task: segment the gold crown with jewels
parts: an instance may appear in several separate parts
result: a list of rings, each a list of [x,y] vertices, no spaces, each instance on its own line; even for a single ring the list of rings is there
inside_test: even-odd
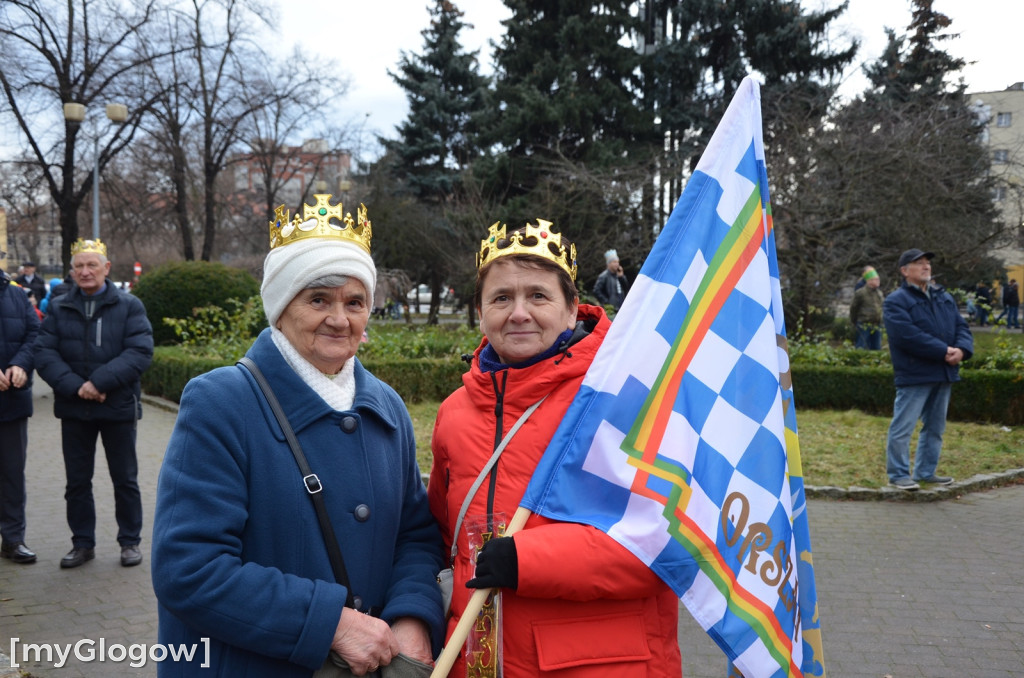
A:
[[[82,253],[96,253],[106,257],[107,255],[107,246],[99,239],[86,239],[78,238],[71,246],[71,255],[73,256]]]
[[[330,204],[332,194],[315,194],[316,205],[303,204],[303,218],[296,213],[294,219],[289,221],[289,212],[283,204],[275,209],[275,220],[269,222],[270,249],[308,238],[337,238],[355,243],[369,254],[372,235],[371,223],[367,218],[367,209],[362,203],[357,211],[357,217],[354,221],[351,212],[342,216],[344,206],[340,202],[334,206]]]
[[[495,222],[489,229],[488,237],[482,241],[480,251],[477,255],[476,262],[478,269],[500,257],[515,254],[526,254],[538,256],[555,263],[569,274],[572,280],[576,281],[577,265],[575,244],[568,241],[568,250],[562,243],[562,234],[551,231],[552,222],[538,218],[536,226],[528,223],[524,228],[513,231],[511,235],[506,237],[506,225]]]

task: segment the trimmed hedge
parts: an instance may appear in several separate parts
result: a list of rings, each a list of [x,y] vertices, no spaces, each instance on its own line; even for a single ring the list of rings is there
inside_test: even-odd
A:
[[[413,403],[427,400],[441,401],[462,384],[461,376],[468,368],[467,364],[457,359],[417,359],[413,360],[362,361],[365,367],[376,376],[393,387],[403,399]],[[198,358],[177,346],[157,346],[151,366],[142,376],[142,388],[145,393],[178,402],[187,382],[194,377],[218,367],[234,363],[220,359]]]
[[[857,409],[874,415],[891,416],[895,391],[891,367],[828,367],[796,364],[791,366],[797,409]],[[997,422],[1006,425],[1024,425],[1024,374],[1007,370],[961,370],[961,381],[954,385],[949,412],[949,419],[961,421]],[[376,376],[392,386],[407,402],[441,401],[462,384],[461,377],[469,366],[458,359],[417,359],[413,360],[364,360],[364,365]],[[142,385],[146,393],[178,402],[187,380],[226,363],[222,360],[197,359],[176,347],[157,347],[151,368],[143,374]]]
[[[806,365],[792,365],[792,372],[797,409],[854,409],[881,416],[891,416],[895,391],[892,368],[864,367],[833,367]],[[1024,374],[1008,370],[960,370],[961,381],[954,384],[948,415],[950,419],[960,421],[994,422],[1006,425],[1024,425]]]
[[[153,328],[154,341],[157,346],[178,343],[174,330],[163,322],[163,318],[190,318],[194,308],[210,305],[226,308],[228,299],[237,299],[243,301],[259,294],[259,282],[247,271],[227,266],[219,262],[197,261],[174,261],[160,266],[140,278],[132,291],[143,303]]]
[[[469,368],[469,364],[457,359],[418,359],[401,361],[363,361],[364,366],[377,377],[394,388],[404,400],[409,402],[440,401],[444,399],[462,384],[462,376]]]
[[[226,364],[222,359],[199,358],[176,346],[156,346],[151,366],[141,376],[142,391],[147,394],[164,398],[179,403],[184,387],[194,377]]]

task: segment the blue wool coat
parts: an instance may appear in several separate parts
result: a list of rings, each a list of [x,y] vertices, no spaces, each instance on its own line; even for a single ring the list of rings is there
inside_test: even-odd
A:
[[[152,577],[159,604],[159,641],[166,644],[192,644],[209,637],[211,668],[199,671],[197,664],[163,661],[159,676],[308,677],[325,660],[346,599],[346,589],[335,582],[319,523],[284,435],[254,379],[239,366],[216,369],[188,382],[160,474],[153,531]],[[356,397],[351,411],[335,412],[289,367],[265,329],[247,355],[259,365],[281,403],[313,471],[318,475],[353,590],[365,608],[379,608],[385,622],[409,615],[427,622],[437,652],[443,639],[443,618],[436,575],[444,560],[439,530],[431,515],[415,456],[415,440],[410,417],[396,392],[355,363]]]
[[[21,388],[12,387],[5,391],[0,392],[0,421],[5,422],[26,418],[32,415],[33,411],[31,386],[34,363],[33,356],[33,343],[38,333],[40,324],[36,313],[23,290],[12,286],[9,279],[0,272],[0,371],[5,371],[11,366],[18,366],[26,371],[28,378],[26,384]]]
[[[953,298],[941,287],[932,287],[930,297],[917,287],[905,283],[886,298],[883,305],[883,315],[894,373],[895,386],[900,387],[930,383],[959,381],[959,366],[948,365],[945,361],[947,347],[952,346],[963,350],[965,360],[973,356],[973,337]]]

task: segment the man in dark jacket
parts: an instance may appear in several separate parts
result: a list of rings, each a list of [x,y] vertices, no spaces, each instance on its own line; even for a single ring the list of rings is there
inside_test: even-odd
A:
[[[21,267],[23,273],[15,278],[14,282],[31,291],[35,297],[37,302],[41,302],[45,297],[47,293],[47,288],[44,278],[36,273],[36,266],[34,262],[30,261],[25,261]]]
[[[33,407],[32,397],[33,345],[39,330],[39,320],[24,290],[12,285],[9,277],[0,270],[0,537],[0,557],[19,563],[31,563],[36,561],[36,555],[25,544],[26,521],[25,516],[26,499],[25,468],[27,453],[27,418],[32,415]]]
[[[601,273],[595,283],[593,290],[594,295],[602,305],[611,305],[614,310],[618,311],[629,288],[628,280],[623,271],[616,250],[607,250],[604,255],[606,260],[606,270]]]
[[[115,507],[122,566],[138,565],[142,558],[139,548],[143,506],[137,481],[136,435],[138,418],[142,417],[140,375],[149,366],[153,353],[152,329],[141,300],[120,290],[106,279],[111,266],[106,256],[106,247],[100,240],[77,240],[72,247],[72,273],[75,283],[70,291],[50,304],[35,346],[37,372],[55,391],[54,414],[61,420],[66,479],[67,520],[72,532],[72,549],[61,561],[61,568],[74,568],[94,558],[95,534],[95,510],[92,487],[97,436],[101,436],[115,495]]]
[[[1007,328],[1020,328],[1019,317],[1020,296],[1016,279],[1010,279],[1004,287],[1002,295],[1002,301],[1007,319]]]
[[[888,432],[887,449],[887,473],[891,485],[902,490],[918,490],[920,482],[946,485],[953,482],[953,478],[934,474],[939,460],[952,382],[959,381],[959,364],[973,354],[973,338],[952,297],[940,287],[931,285],[931,260],[935,255],[916,248],[901,253],[899,268],[904,284],[885,299],[883,315],[895,377],[896,394],[893,419]],[[911,478],[909,464],[909,445],[911,436],[919,418],[922,422],[915,458],[914,472]]]

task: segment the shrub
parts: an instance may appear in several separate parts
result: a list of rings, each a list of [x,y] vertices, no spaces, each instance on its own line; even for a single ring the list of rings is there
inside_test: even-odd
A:
[[[444,359],[434,359],[428,358],[409,360],[395,360],[379,361],[363,358],[360,348],[359,357],[364,366],[377,377],[394,388],[405,401],[412,403],[427,401],[442,401],[462,384],[462,374],[469,369],[468,364],[454,358]]]
[[[162,346],[155,349],[154,358],[149,368],[142,374],[141,381],[142,390],[149,395],[158,396],[178,403],[184,388],[189,380],[215,368],[232,363],[221,358],[204,357],[198,356],[178,346]]]
[[[368,327],[369,341],[360,347],[358,354],[361,361],[385,361],[418,358],[450,358],[457,359],[463,354],[472,353],[480,343],[480,333],[478,329],[470,329],[464,325],[442,324],[435,325],[417,324],[412,325],[383,323],[371,323]]]
[[[228,309],[210,305],[193,309],[192,316],[188,318],[164,318],[164,323],[172,328],[184,350],[190,354],[211,358],[219,358],[234,362],[244,355],[262,329],[267,325],[261,296],[254,296],[243,302],[233,298],[226,301]]]
[[[895,392],[892,367],[856,367],[795,364],[792,371],[796,409],[832,409],[839,410],[856,409],[873,415],[891,416]],[[961,381],[954,384],[948,414],[950,420],[1000,423],[1006,425],[1024,425],[1024,376],[1015,371],[977,369],[961,371]]]
[[[229,267],[218,262],[192,261],[179,261],[165,264],[142,276],[132,291],[145,305],[148,317],[153,327],[155,343],[159,345],[175,343],[175,331],[163,322],[164,318],[190,318],[194,308],[212,305],[228,309],[228,299],[245,300],[259,294],[259,282],[246,271]]]

